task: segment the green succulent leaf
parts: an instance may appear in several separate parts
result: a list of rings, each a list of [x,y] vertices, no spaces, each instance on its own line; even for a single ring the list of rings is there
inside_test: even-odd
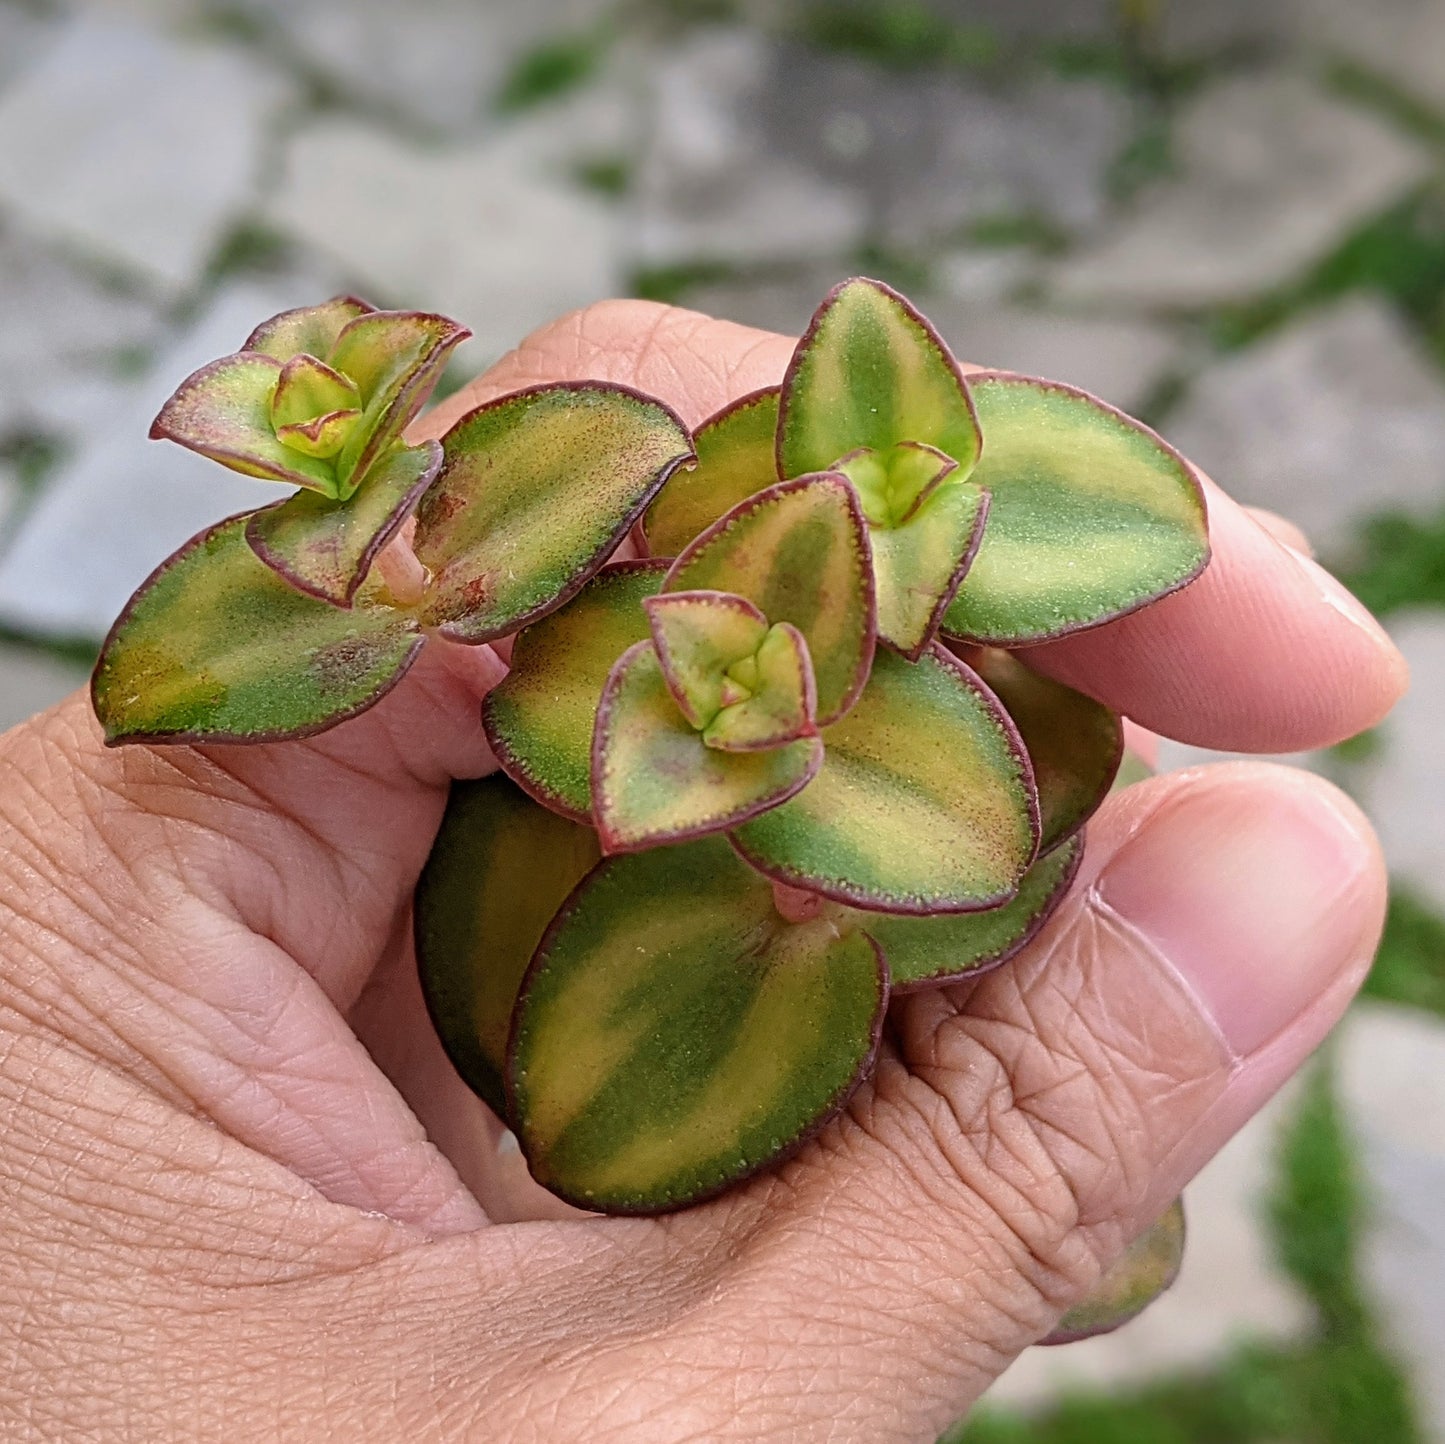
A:
[[[853,487],[840,475],[828,474],[779,483],[744,500],[686,547],[673,564],[664,587],[667,592],[714,590],[738,594],[753,602],[772,623],[788,622],[805,638],[815,677],[818,720],[821,725],[835,720],[852,706],[867,679],[875,645],[875,614],[871,557],[866,526]]]
[[[443,469],[419,505],[414,549],[436,578],[422,620],[458,641],[483,642],[513,631],[563,604],[596,572],[670,474],[692,456],[689,434],[674,414],[662,405],[621,386],[584,382],[541,387],[500,398],[469,413],[443,438]]]
[[[1001,701],[1018,728],[1030,756],[1039,793],[1043,852],[1049,851],[1083,826],[1108,794],[1123,755],[1123,723],[1110,709],[1077,691],[1032,671],[1018,658],[1000,649],[984,648],[971,661],[972,667]]]
[[[242,347],[242,351],[261,353],[284,363],[304,353],[323,360],[329,357],[341,332],[355,319],[376,309],[353,296],[338,296],[322,304],[283,312],[258,326]]]
[[[454,348],[472,333],[443,316],[419,312],[391,311],[360,315],[341,331],[327,359],[332,367],[356,384],[364,410],[336,461],[341,494],[347,497],[361,482],[377,459],[394,443],[434,389]]]
[[[1177,1278],[1186,1241],[1186,1223],[1182,1200],[1175,1200],[1163,1217],[1134,1243],[1119,1262],[1107,1272],[1086,1301],[1064,1315],[1053,1331],[1040,1342],[1046,1345],[1059,1345],[1078,1341],[1115,1330],[1135,1318],[1167,1291]]]
[[[727,675],[730,667],[754,656],[769,630],[768,620],[755,605],[742,597],[719,591],[690,591],[649,597],[644,604],[663,674],[683,716],[695,729],[704,729],[728,702],[735,702],[739,684]]]
[[[1001,373],[982,373],[969,378],[987,446],[972,480],[992,493],[987,534],[945,618],[945,634],[1007,647],[1045,640],[1119,617],[1187,584],[1201,572],[1209,557],[1206,511],[1200,481],[1188,463],[1146,427],[1083,392],[1060,384]]]
[[[932,326],[900,295],[880,282],[857,277],[840,285],[823,302],[798,346],[783,383],[778,439],[778,458],[782,475],[789,477],[833,468],[843,457],[864,447],[885,453],[903,441],[925,443],[957,462],[961,480],[971,472],[981,451],[980,430],[968,389],[954,357]]]
[[[946,611],[963,580],[981,544],[989,511],[990,495],[971,482],[954,481],[950,476],[928,493],[904,523],[871,529],[879,638],[915,661],[936,638]]]
[[[508,1064],[510,1111],[534,1176],[552,1191],[584,1207],[639,1213],[661,1212],[697,1202],[782,1159],[840,1110],[873,1063],[887,997],[886,972],[873,947],[860,932],[841,933],[831,918],[790,925],[777,916],[769,884],[738,860],[720,838],[605,861],[587,878],[558,916],[521,985]]]
[[[642,600],[658,591],[668,564],[667,560],[617,562],[604,567],[568,604],[522,631],[515,641],[509,674],[488,693],[482,704],[482,721],[489,744],[505,772],[532,797],[550,809],[582,822],[591,822],[591,752],[598,703],[612,667],[622,652],[651,635]]]
[[[698,462],[692,470],[680,470],[661,491],[644,516],[643,529],[651,555],[675,556],[685,545],[740,502],[779,481],[775,451],[780,388],[774,387],[746,395],[700,425],[693,434]]]
[[[92,682],[92,701],[109,741],[268,741],[320,732],[372,706],[403,676],[423,642],[414,617],[382,604],[364,587],[351,610],[340,609],[295,590],[258,559],[245,540],[246,516],[226,520],[191,540],[157,570],[130,601],[105,642]]]
[[[913,664],[888,651],[878,652],[868,686],[850,714],[824,731],[825,760],[815,779],[792,800],[738,827],[732,840],[747,861],[779,881],[870,910],[915,914],[975,911],[998,906],[1014,896],[1035,854],[1038,838],[1037,800],[1027,755],[1011,722],[969,669],[936,645]]]
[[[272,397],[282,371],[282,364],[269,356],[244,352],[212,362],[187,378],[163,407],[150,428],[151,439],[168,439],[244,474],[305,487],[333,497],[338,494],[335,469],[331,461],[311,456],[284,443],[275,433],[271,417]]]
[[[1034,863],[1024,878],[1014,899],[989,911],[921,917],[872,913],[856,915],[859,923],[886,954],[894,992],[904,992],[972,977],[1011,958],[1039,932],[1067,893],[1082,857],[1083,839],[1078,835]]]
[[[751,752],[776,748],[817,734],[815,685],[806,642],[799,630],[786,622],[771,626],[754,656],[728,668],[728,679],[739,691],[725,693],[725,704],[701,732],[707,746],[730,752]]]
[[[259,558],[295,587],[335,606],[348,607],[376,558],[410,514],[441,466],[441,444],[431,440],[414,447],[395,446],[373,469],[361,491],[345,503],[302,490],[285,501],[252,514],[246,526],[246,539]]]
[[[722,831],[781,803],[804,787],[820,766],[823,744],[814,736],[766,751],[723,751],[710,746],[682,714],[667,683],[655,648],[650,640],[630,647],[612,669],[598,707],[592,765],[593,812],[605,853],[627,852]]]
[[[906,521],[947,477],[958,469],[958,462],[936,448],[919,442],[905,441],[883,451],[865,447],[848,454],[839,461],[836,469],[848,477],[858,492],[865,517],[873,528],[895,527]]]
[[[283,364],[272,396],[272,421],[278,428],[303,423],[330,413],[361,410],[361,395],[356,383],[313,356],[302,353]]]
[[[503,1078],[511,1015],[519,983],[551,919],[600,856],[595,833],[538,806],[502,774],[453,785],[433,850],[418,882],[415,905],[415,936],[421,984],[430,1015],[447,1053],[462,1079],[502,1117],[506,1113]]]

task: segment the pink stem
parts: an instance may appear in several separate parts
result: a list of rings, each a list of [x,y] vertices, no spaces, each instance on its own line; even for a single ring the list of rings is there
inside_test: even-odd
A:
[[[820,894],[796,888],[774,881],[772,885],[776,910],[785,921],[792,923],[802,923],[811,921],[818,917],[822,910],[824,899]]]
[[[396,604],[403,607],[416,605],[422,600],[431,581],[431,573],[417,558],[406,536],[397,536],[385,547],[377,558],[375,565],[385,586]]]

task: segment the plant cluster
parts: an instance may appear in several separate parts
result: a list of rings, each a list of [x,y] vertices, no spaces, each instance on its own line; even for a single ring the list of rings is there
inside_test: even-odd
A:
[[[974,975],[1014,954],[1049,919],[1079,865],[1083,825],[1112,785],[1122,753],[1121,722],[1105,706],[1028,668],[1019,649],[1116,618],[1189,583],[1209,558],[1203,490],[1189,465],[1147,428],[1073,387],[997,371],[966,375],[930,324],[886,285],[855,278],[820,306],[780,385],[749,395],[690,432],[663,404],[618,386],[578,383],[534,388],[479,406],[437,443],[407,446],[403,434],[463,331],[441,317],[374,311],[349,297],[271,320],[229,357],[190,377],[161,412],[155,431],[231,466],[302,488],[282,504],[222,523],[189,543],[142,587],[112,631],[96,671],[93,699],[110,741],[268,740],[322,730],[377,702],[430,638],[477,644],[517,632],[508,675],[484,700],[481,720],[502,772],[456,788],[416,898],[416,939],[423,984],[437,1030],[461,1076],[515,1129],[535,1177],[560,1197],[606,1212],[653,1212],[693,1204],[779,1161],[834,1116],[873,1067],[889,997]],[[1176,1264],[1182,1231],[1171,1213],[1099,1300],[1065,1330],[1076,1337],[1139,1307]],[[640,557],[611,559],[630,532]]]

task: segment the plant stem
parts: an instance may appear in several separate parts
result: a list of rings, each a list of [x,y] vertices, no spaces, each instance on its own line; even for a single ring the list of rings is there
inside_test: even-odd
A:
[[[400,607],[413,607],[422,600],[432,580],[431,572],[417,559],[408,537],[399,534],[380,552],[375,564],[382,581],[394,604]]]
[[[821,912],[824,900],[820,894],[796,888],[774,881],[772,885],[776,910],[785,921],[792,923],[802,923],[814,920]]]

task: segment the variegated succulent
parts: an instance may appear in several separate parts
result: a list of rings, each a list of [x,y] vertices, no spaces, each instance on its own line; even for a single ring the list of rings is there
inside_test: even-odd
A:
[[[244,471],[301,487],[284,503],[213,527],[156,571],[116,623],[95,674],[94,703],[111,741],[270,740],[320,730],[375,703],[424,645],[515,637],[509,674],[484,700],[481,721],[502,772],[455,788],[416,897],[416,948],[432,1019],[460,1075],[515,1129],[535,1177],[564,1199],[605,1212],[654,1212],[689,1205],[776,1163],[836,1114],[872,1068],[890,995],[974,976],[1017,952],[1049,918],[1079,867],[1083,825],[1111,787],[1122,755],[1122,723],[1106,707],[1028,667],[1027,646],[1119,617],[1191,582],[1209,558],[1203,489],[1189,465],[1150,430],[1076,388],[998,371],[965,374],[931,325],[888,286],[857,278],[837,287],[818,310],[780,385],[743,398],[690,434],[664,405],[621,387],[582,382],[520,391],[471,411],[437,445],[401,439],[462,331],[440,317],[377,311],[347,297],[267,322],[237,353],[190,377],[162,412],[155,431]],[[1092,1331],[1130,1313],[1176,1264],[1183,1231],[1172,1213],[1066,1332]],[[646,555],[613,559],[630,531]]]

